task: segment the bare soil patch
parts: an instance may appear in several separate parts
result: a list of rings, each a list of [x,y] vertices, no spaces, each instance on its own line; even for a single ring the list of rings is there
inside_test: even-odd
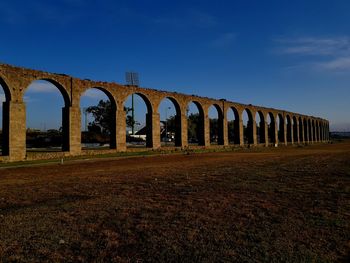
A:
[[[112,262],[345,262],[349,260],[350,242],[350,141],[340,143],[302,147],[290,147],[274,149],[265,149],[258,152],[231,152],[172,155],[73,162],[64,165],[54,164],[42,166],[0,169],[0,261],[28,262],[32,261],[65,262],[107,261]]]

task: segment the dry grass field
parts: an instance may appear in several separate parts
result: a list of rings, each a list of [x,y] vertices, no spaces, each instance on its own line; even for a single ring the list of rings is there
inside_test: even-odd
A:
[[[332,144],[301,147],[283,147],[275,149],[242,150],[237,152],[168,155],[131,158],[116,158],[82,161],[14,168],[0,168],[0,262],[150,262],[349,262],[350,248],[350,141],[344,141]]]

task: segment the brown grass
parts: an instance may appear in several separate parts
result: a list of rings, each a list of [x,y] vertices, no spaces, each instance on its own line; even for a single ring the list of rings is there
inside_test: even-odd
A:
[[[231,152],[159,156],[123,159],[82,161],[33,167],[12,168],[0,169],[0,261],[26,262],[30,261],[67,262],[105,261],[120,262],[332,262],[349,260],[350,242],[350,141],[335,144],[268,149],[257,152]]]

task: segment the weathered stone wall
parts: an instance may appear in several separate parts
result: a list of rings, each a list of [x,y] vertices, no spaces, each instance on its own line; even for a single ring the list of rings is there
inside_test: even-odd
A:
[[[235,132],[237,136],[235,143],[242,146],[246,144],[253,145],[283,145],[299,143],[306,143],[325,142],[329,140],[329,122],[325,119],[282,110],[238,103],[234,102],[203,97],[131,86],[124,86],[116,83],[112,83],[79,79],[63,74],[57,74],[0,64],[0,83],[4,89],[6,100],[3,107],[4,115],[3,121],[4,139],[3,145],[4,155],[9,156],[3,160],[18,161],[32,158],[26,153],[25,139],[26,135],[26,111],[23,97],[27,87],[35,80],[45,80],[50,82],[58,88],[62,94],[65,105],[62,110],[63,122],[63,144],[64,156],[81,155],[81,121],[80,98],[85,91],[91,88],[98,88],[108,96],[115,108],[114,132],[111,141],[111,152],[126,150],[125,118],[124,103],[131,94],[138,94],[143,98],[147,106],[147,125],[149,129],[149,136],[147,136],[147,146],[157,150],[160,146],[159,114],[157,109],[164,98],[168,98],[175,104],[178,130],[177,146],[184,148],[188,147],[187,132],[187,121],[186,110],[189,103],[194,102],[197,106],[203,118],[200,145],[207,147],[210,145],[209,109],[213,104],[218,111],[219,119],[219,145],[228,146],[227,112],[231,108],[235,114]],[[247,133],[247,141],[244,140],[244,131],[242,115],[246,110],[249,117]],[[258,113],[260,117],[260,129],[258,142],[256,119]],[[269,129],[267,121],[268,115],[273,120]],[[281,133],[278,135],[277,119],[279,119]]]

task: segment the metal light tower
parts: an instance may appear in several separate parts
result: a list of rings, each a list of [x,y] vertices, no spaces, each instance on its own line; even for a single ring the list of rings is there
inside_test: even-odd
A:
[[[127,85],[138,87],[139,85],[139,78],[138,73],[134,72],[126,72],[125,76],[126,78]],[[132,94],[132,109],[131,107],[132,115],[132,133],[134,136],[134,126],[135,122],[134,109],[134,94]]]

